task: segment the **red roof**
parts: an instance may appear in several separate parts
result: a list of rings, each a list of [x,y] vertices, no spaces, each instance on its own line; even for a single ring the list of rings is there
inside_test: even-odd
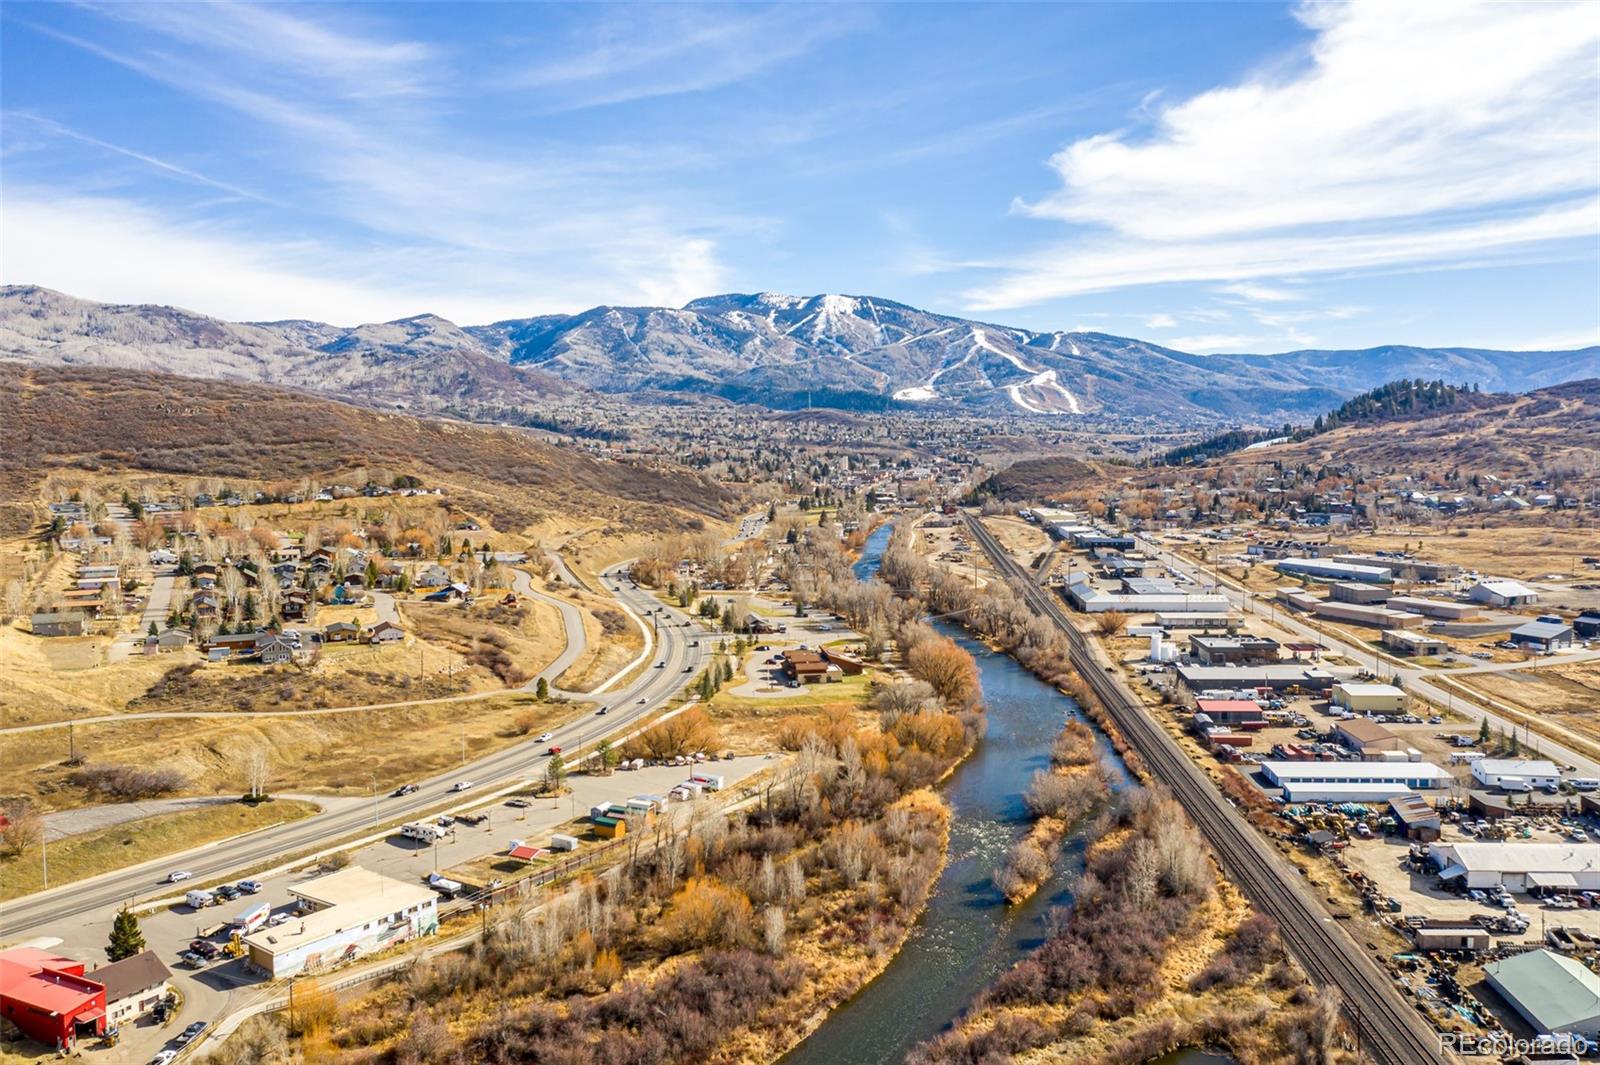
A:
[[[1221,700],[1201,699],[1196,702],[1198,711],[1207,713],[1228,712],[1260,711],[1260,706],[1256,702],[1247,700]]]
[[[534,860],[545,853],[544,849],[530,845],[523,845],[510,849],[509,857],[526,861]]]
[[[53,1014],[70,1014],[104,992],[102,984],[83,978],[84,964],[46,951],[23,947],[0,952],[0,984],[4,997]]]

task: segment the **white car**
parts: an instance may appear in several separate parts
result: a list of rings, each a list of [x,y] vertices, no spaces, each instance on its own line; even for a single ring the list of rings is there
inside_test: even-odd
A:
[[[541,743],[546,742],[553,738],[553,733],[546,732],[538,736],[536,741]]]
[[[166,879],[165,883],[178,883],[192,878],[192,872],[184,870],[170,872]]]
[[[1588,841],[1588,835],[1584,830],[1575,828],[1570,833],[1569,837],[1572,841],[1582,843]]]
[[[164,1049],[157,1054],[152,1060],[150,1065],[169,1065],[177,1056],[177,1051],[170,1049]]]
[[[451,786],[450,792],[462,792],[471,788],[474,784],[470,781],[459,781]]]
[[[272,915],[268,920],[268,925],[275,927],[283,924],[292,919],[292,914],[286,912],[280,912]]]

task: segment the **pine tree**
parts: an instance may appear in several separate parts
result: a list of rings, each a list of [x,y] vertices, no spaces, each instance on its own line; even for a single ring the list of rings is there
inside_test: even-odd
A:
[[[549,685],[546,678],[540,677],[537,682],[536,691],[537,698],[541,700],[547,700],[549,697]]]
[[[114,962],[122,960],[140,953],[146,949],[146,944],[136,916],[129,909],[121,909],[115,918],[106,952],[109,961]]]
[[[1488,719],[1485,718],[1480,721],[1480,727],[1478,735],[1478,740],[1479,744],[1487,744],[1490,738],[1490,729]]]

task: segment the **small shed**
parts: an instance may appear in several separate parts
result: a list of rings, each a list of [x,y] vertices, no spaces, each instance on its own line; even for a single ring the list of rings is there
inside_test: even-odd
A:
[[[1489,932],[1475,921],[1430,918],[1412,930],[1416,949],[1423,950],[1475,952],[1488,950],[1493,942]]]
[[[625,836],[627,831],[627,825],[624,819],[609,816],[591,817],[591,824],[596,835],[604,839],[619,839]]]

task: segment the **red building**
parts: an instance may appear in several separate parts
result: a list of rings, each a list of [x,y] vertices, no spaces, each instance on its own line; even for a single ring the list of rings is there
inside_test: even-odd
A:
[[[0,952],[0,1015],[30,1039],[58,1049],[71,1046],[77,1039],[104,1034],[106,1022],[106,999],[103,985],[85,977],[85,964],[49,952],[32,948],[16,948]]]

